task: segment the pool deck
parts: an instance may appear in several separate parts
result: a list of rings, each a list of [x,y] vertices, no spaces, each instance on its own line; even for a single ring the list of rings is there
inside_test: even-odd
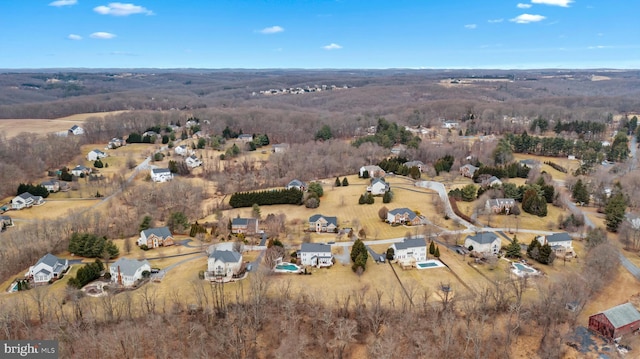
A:
[[[419,269],[427,269],[440,268],[445,267],[443,263],[438,260],[426,260],[428,261],[421,262],[417,262],[416,264],[416,268]],[[431,264],[428,266],[421,266],[421,264]]]
[[[273,271],[276,273],[298,273],[302,272],[302,268],[299,266],[291,263],[285,262],[279,264],[274,267]],[[298,269],[295,270],[293,270],[282,268],[278,268],[278,266],[294,266]]]

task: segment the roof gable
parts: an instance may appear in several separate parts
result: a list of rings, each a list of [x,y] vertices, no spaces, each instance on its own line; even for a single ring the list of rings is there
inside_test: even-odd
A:
[[[209,256],[209,258],[215,260],[219,260],[225,263],[235,263],[240,262],[242,258],[241,254],[235,251],[223,250],[214,250]]]
[[[141,232],[145,235],[144,236],[148,238],[151,235],[155,235],[162,238],[167,238],[172,236],[170,231],[168,227],[164,227],[150,228]]]
[[[565,232],[560,232],[562,233],[555,233],[546,237],[546,239],[548,243],[561,242],[568,241],[572,241],[572,239],[569,235],[569,234]]]
[[[498,238],[496,234],[492,232],[482,232],[472,236],[468,236],[467,238],[477,243],[482,244],[489,244],[494,242]]]
[[[337,226],[337,217],[334,217],[324,216],[320,214],[317,214],[310,217],[309,220],[310,223],[315,222],[317,222],[319,219],[324,218],[327,223],[330,224]]]
[[[626,303],[609,309],[602,312],[615,328],[619,328],[636,321],[640,321],[640,314],[636,308],[630,303]]]
[[[115,272],[118,272],[118,267],[122,275],[129,276],[134,276],[136,272],[144,265],[151,266],[147,260],[140,261],[138,260],[125,258],[120,258],[109,267]]]
[[[302,243],[300,252],[309,253],[319,253],[317,252],[326,253],[330,253],[331,251],[331,246],[329,245],[324,244],[320,243]]]
[[[408,215],[410,219],[414,219],[417,216],[416,213],[411,210],[407,208],[396,208],[398,209],[389,210],[391,211],[387,212],[393,216],[399,215],[408,214]]]
[[[417,248],[426,247],[426,242],[424,238],[415,238],[411,239],[406,239],[402,242],[395,243],[395,246],[397,250],[405,250],[411,248]]]

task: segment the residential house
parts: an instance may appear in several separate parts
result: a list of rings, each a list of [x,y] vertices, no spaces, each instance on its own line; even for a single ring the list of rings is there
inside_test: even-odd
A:
[[[140,246],[145,245],[149,248],[156,248],[162,246],[170,246],[174,244],[174,239],[168,227],[158,227],[146,229],[140,232],[140,236],[137,241],[137,245]]]
[[[90,161],[95,161],[98,159],[104,158],[108,156],[107,154],[97,149],[94,149],[87,154],[87,160]]]
[[[407,148],[406,145],[400,144],[396,144],[394,145],[393,145],[390,151],[392,152],[390,153],[397,156],[406,151]]]
[[[175,147],[174,152],[179,155],[182,156],[188,156],[191,154],[192,150],[191,148],[186,145],[182,145]]]
[[[459,123],[456,121],[445,120],[443,124],[443,128],[448,129],[456,129],[459,127]]]
[[[376,165],[370,165],[366,166],[362,166],[359,171],[359,177],[365,177],[365,171],[368,175],[367,177],[373,178],[384,177],[386,173],[383,169]]]
[[[484,187],[502,186],[502,181],[498,178],[496,176],[492,176],[486,179],[487,180],[482,181],[481,185]]]
[[[143,139],[145,137],[157,137],[160,135],[154,131],[147,131],[142,134]]]
[[[390,224],[397,224],[418,225],[423,224],[423,217],[419,216],[413,211],[407,208],[399,208],[388,211],[387,216],[387,222]]]
[[[254,218],[243,218],[237,217],[232,220],[232,226],[231,231],[233,234],[237,234],[241,233],[246,234],[254,234],[258,232],[258,219]]]
[[[27,192],[25,192],[17,196],[12,199],[11,204],[12,209],[19,210],[25,208],[29,208],[33,206],[38,205],[44,204],[44,199],[40,196],[35,196]]]
[[[482,232],[476,234],[472,236],[467,236],[465,240],[464,245],[467,249],[480,253],[494,255],[498,253],[501,247],[501,240],[495,233],[491,232]]]
[[[532,159],[524,159],[519,161],[519,165],[523,167],[525,166],[529,168],[533,168],[539,166],[539,161]]]
[[[404,167],[405,166],[410,169],[413,167],[417,167],[420,171],[421,172],[425,172],[427,168],[427,166],[421,161],[416,161],[418,160],[414,161],[411,161],[404,163]]]
[[[303,192],[307,190],[307,188],[308,188],[306,183],[297,179],[293,179],[295,180],[290,181],[285,188],[288,190],[294,188]]]
[[[373,178],[371,182],[371,185],[367,187],[367,191],[371,193],[373,195],[383,195],[390,190],[390,188],[389,184],[385,182],[382,178]]]
[[[253,141],[253,135],[251,134],[240,134],[238,137],[238,139],[240,142],[247,143]]]
[[[52,193],[60,191],[60,184],[58,181],[54,180],[47,180],[49,181],[45,181],[41,182],[41,185],[47,189],[48,191]]]
[[[306,266],[329,267],[333,265],[333,256],[331,252],[331,246],[326,244],[318,243],[303,243],[299,252],[298,253],[298,257],[301,265]]]
[[[51,280],[55,280],[61,278],[63,273],[69,268],[69,264],[67,259],[61,259],[49,253],[38,260],[35,265],[31,266],[26,276],[33,279],[35,284],[45,284]]]
[[[413,239],[405,239],[401,242],[394,243],[390,247],[394,249],[394,259],[404,266],[413,265],[417,262],[422,262],[427,260],[427,248],[425,238],[415,238]]]
[[[126,145],[126,141],[124,139],[120,138],[113,138],[108,142],[107,147],[109,149],[115,149]]]
[[[497,198],[493,199],[488,199],[485,204],[485,209],[493,213],[498,214],[502,213],[509,214],[510,210],[516,205],[516,201],[511,198]]]
[[[73,125],[68,131],[69,134],[74,135],[80,135],[84,134],[84,129],[76,125]]]
[[[186,163],[188,167],[193,168],[197,167],[202,165],[202,161],[195,155],[193,154],[185,159],[185,163]]]
[[[461,166],[459,170],[461,175],[465,176],[463,177],[473,178],[475,172],[480,168],[470,164],[466,164],[462,166]]]
[[[551,235],[541,236],[536,237],[537,241],[542,245],[548,244],[554,251],[557,256],[572,257],[575,253],[572,247],[572,239],[567,232],[561,232],[559,233],[555,233]]]
[[[109,270],[112,282],[125,287],[133,287],[139,280],[143,278],[143,272],[151,272],[151,268],[150,264],[146,259],[141,261],[140,260],[130,259],[122,257],[120,258],[109,266]]]
[[[272,152],[277,153],[282,153],[287,151],[288,149],[289,151],[290,145],[287,143],[282,143],[280,144],[276,144],[272,145]]]
[[[617,339],[629,334],[636,334],[640,326],[640,314],[633,304],[628,302],[614,307],[599,313],[590,316],[588,324],[589,329],[598,333],[610,340]]]
[[[208,256],[208,277],[214,279],[221,281],[228,280],[232,278],[240,272],[242,268],[242,254],[232,250],[215,250]]]
[[[76,176],[77,177],[81,177],[81,176],[90,174],[92,172],[91,168],[82,165],[78,165],[75,167],[70,171],[72,175]]]
[[[150,173],[152,181],[160,183],[167,182],[173,179],[173,175],[169,169],[167,168],[153,168],[155,169],[151,169]]]
[[[337,232],[338,223],[337,222],[337,217],[324,216],[320,214],[317,214],[309,217],[309,231],[322,232],[328,232],[333,233]]]

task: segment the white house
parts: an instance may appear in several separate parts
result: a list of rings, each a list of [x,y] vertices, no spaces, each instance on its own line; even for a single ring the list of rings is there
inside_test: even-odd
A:
[[[367,187],[367,191],[371,193],[373,195],[383,195],[390,190],[390,186],[383,179],[379,178],[375,178],[371,180],[371,185]]]
[[[241,271],[242,265],[242,255],[235,251],[231,250],[215,250],[208,256],[208,277],[219,280],[230,279]]]
[[[182,145],[175,147],[174,152],[179,155],[183,156],[187,156],[191,153],[191,149],[187,146],[185,145]]]
[[[488,254],[492,254],[494,255],[498,253],[501,247],[501,241],[495,233],[491,232],[482,232],[472,236],[467,236],[464,243],[465,247],[479,253]]]
[[[307,190],[307,184],[304,182],[297,179],[293,179],[295,180],[290,181],[285,188],[288,190],[294,188],[303,192]]]
[[[324,216],[320,214],[317,214],[309,217],[309,231],[314,231],[319,233],[322,232],[327,232],[332,233],[336,232],[338,224],[337,221],[337,217]]]
[[[556,255],[573,256],[575,252],[573,251],[572,244],[572,239],[568,233],[564,232],[556,233],[551,235],[541,236],[537,236],[536,239],[541,245],[548,244],[554,251]]]
[[[85,166],[79,165],[78,165],[75,167],[70,171],[73,176],[79,177],[83,175],[83,174],[86,175],[91,173],[92,169]]]
[[[150,173],[152,181],[161,183],[170,181],[173,177],[173,175],[169,169],[167,168],[153,168],[155,169],[151,169]]]
[[[272,152],[277,153],[282,153],[287,151],[288,149],[289,151],[290,145],[287,143],[282,143],[280,144],[276,144],[272,145]]]
[[[359,171],[359,177],[365,177],[365,172],[367,173],[370,178],[382,177],[386,174],[384,170],[378,166],[376,165],[370,165],[368,166],[362,166]]]
[[[298,256],[301,265],[307,266],[328,267],[333,266],[333,256],[331,252],[331,246],[326,244],[318,243],[303,243],[299,252],[298,251]]]
[[[140,236],[137,241],[137,246],[147,245],[148,248],[156,248],[160,246],[169,246],[174,244],[174,239],[168,227],[158,227],[156,228],[151,228],[144,230],[140,232]]]
[[[186,158],[185,161],[186,165],[191,168],[194,168],[202,165],[202,162],[196,155],[192,154],[192,155]]]
[[[11,202],[12,209],[18,210],[31,207],[35,205],[40,205],[44,203],[43,197],[39,196],[35,196],[27,192],[25,192],[13,198]]]
[[[35,265],[30,267],[26,276],[33,279],[35,284],[43,284],[48,282],[53,279],[54,280],[60,278],[64,272],[69,268],[68,259],[60,259],[53,255],[48,253],[37,261]]]
[[[47,180],[49,181],[45,181],[41,182],[41,185],[46,188],[49,192],[58,192],[60,189],[60,184],[58,181],[52,180]]]
[[[450,129],[455,129],[459,127],[459,123],[455,121],[452,121],[448,120],[443,122],[443,128]]]
[[[485,187],[501,186],[503,183],[499,178],[495,176],[492,176],[482,182],[482,186]]]
[[[133,259],[124,258],[119,258],[119,259],[110,265],[109,270],[112,282],[125,287],[130,287],[143,277],[143,271],[151,272],[151,267],[149,263],[146,259],[141,261]]]
[[[74,125],[68,130],[69,134],[76,135],[80,135],[84,134],[84,129],[76,125]]]
[[[245,143],[252,141],[253,141],[253,135],[251,134],[241,134],[238,136],[238,140]]]
[[[404,241],[392,244],[391,246],[394,250],[394,260],[403,265],[413,265],[417,262],[427,261],[427,249],[426,242],[424,238],[415,238],[413,239],[404,239]]]
[[[109,149],[113,149],[124,146],[126,145],[126,141],[121,138],[113,138],[108,142],[107,147]]]
[[[108,156],[107,154],[97,149],[94,149],[87,154],[87,160],[90,161],[95,161],[98,159],[104,158]]]

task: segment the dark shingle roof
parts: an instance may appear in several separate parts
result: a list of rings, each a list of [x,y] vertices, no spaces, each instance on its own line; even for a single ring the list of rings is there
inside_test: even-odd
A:
[[[155,168],[151,171],[155,174],[170,173],[170,170],[167,168]]]
[[[626,303],[609,309],[602,312],[607,318],[615,328],[619,328],[636,321],[640,321],[640,314],[636,308],[630,303]]]
[[[240,261],[242,257],[241,254],[235,251],[223,250],[214,250],[208,257],[215,260],[219,260],[225,263],[236,263]]]
[[[565,232],[560,232],[562,233],[555,233],[546,237],[546,239],[548,243],[561,242],[568,241],[572,241],[572,239],[569,235],[569,234]]]
[[[171,236],[171,233],[168,227],[159,227],[155,228],[150,228],[141,232],[148,238],[149,236],[153,234],[157,236],[162,238],[166,238]]]
[[[416,213],[411,210],[407,208],[398,208],[396,209],[390,210],[388,213],[394,216],[398,214],[401,214],[408,213],[410,219],[412,220],[417,216]]]
[[[310,217],[309,220],[310,223],[318,221],[320,218],[324,218],[328,223],[328,224],[332,224],[336,226],[337,226],[337,217],[334,217],[324,216],[320,214],[317,214]]]
[[[426,247],[426,242],[424,238],[415,238],[413,239],[406,239],[402,242],[395,243],[395,245],[396,249],[400,250],[401,249],[406,249],[420,247]]]
[[[151,266],[147,260],[140,261],[138,260],[125,258],[120,258],[109,267],[114,270],[117,274],[118,268],[119,265],[120,269],[120,274],[127,276],[133,276],[137,270],[145,264]]]
[[[482,232],[472,236],[468,236],[467,238],[472,240],[480,244],[488,244],[493,242],[498,238],[496,234],[492,232]]]
[[[324,244],[320,243],[302,243],[300,252],[310,253],[323,252],[331,252],[331,246],[329,245]]]

